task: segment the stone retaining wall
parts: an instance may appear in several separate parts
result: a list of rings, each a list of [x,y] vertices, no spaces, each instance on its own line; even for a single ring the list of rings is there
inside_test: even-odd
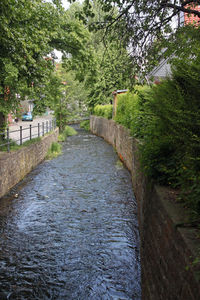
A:
[[[53,132],[43,137],[42,137],[41,141],[37,142],[26,147],[23,147],[19,150],[8,153],[0,152],[0,198],[4,195],[15,185],[21,180],[36,166],[43,161],[51,144],[57,140],[59,131],[57,127]]]
[[[192,263],[199,254],[200,249],[199,232],[194,228],[185,224],[188,220],[186,211],[175,200],[175,191],[162,187],[153,185],[141,172],[137,154],[138,142],[130,136],[129,130],[120,125],[117,125],[114,121],[92,116],[90,120],[90,128],[93,133],[104,138],[108,142],[113,145],[120,157],[131,172],[134,192],[138,203],[138,214],[141,243],[142,292],[142,299],[149,300],[183,300],[200,299],[200,265]]]

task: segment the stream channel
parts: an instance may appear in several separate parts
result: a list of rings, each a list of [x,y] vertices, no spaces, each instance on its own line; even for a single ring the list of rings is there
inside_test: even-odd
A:
[[[36,168],[7,195],[0,199],[0,299],[28,300],[35,299],[44,300],[49,299],[60,300],[67,299],[74,300],[141,299],[140,274],[139,239],[137,216],[137,206],[132,190],[131,177],[127,169],[122,165],[112,147],[102,139],[83,130],[74,127],[79,130],[76,136],[69,137],[63,145],[63,154],[53,160],[44,162]]]

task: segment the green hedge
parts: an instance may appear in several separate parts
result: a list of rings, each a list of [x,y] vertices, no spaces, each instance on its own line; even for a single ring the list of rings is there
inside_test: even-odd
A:
[[[186,206],[190,208],[194,215],[200,215],[200,103],[199,99],[200,91],[200,53],[191,60],[174,60],[172,67],[172,78],[164,81],[159,85],[151,87],[144,86],[135,88],[133,92],[119,96],[117,112],[115,119],[117,122],[131,129],[132,135],[141,141],[139,149],[140,158],[142,167],[146,174],[162,185],[167,185],[180,190],[180,197]]]
[[[172,69],[172,73],[171,77],[163,81],[159,85],[147,86],[136,86],[134,91],[123,94],[118,96],[118,105],[115,120],[119,123],[130,129],[133,136],[140,140],[139,147],[139,154],[142,168],[145,173],[161,185],[166,185],[178,189],[180,199],[184,204],[192,212],[192,216],[199,219],[200,213],[200,95],[200,28],[195,27],[184,28],[179,37],[179,48],[175,43],[173,52],[175,57],[171,63]],[[95,106],[95,115],[106,117],[111,117],[112,105],[107,111],[105,106]]]
[[[147,115],[146,110],[146,104],[152,96],[152,89],[148,86],[136,86],[133,92],[129,92],[125,94],[118,95],[118,101],[117,110],[115,118],[115,121],[121,124],[130,129],[133,136],[139,138],[143,138],[146,128],[148,120],[151,116]]]
[[[103,117],[109,119],[113,118],[112,117],[113,107],[113,105],[109,104],[105,105],[96,105],[94,108],[94,115]]]

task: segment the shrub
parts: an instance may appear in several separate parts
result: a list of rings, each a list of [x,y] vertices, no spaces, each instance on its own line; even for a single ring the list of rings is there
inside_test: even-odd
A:
[[[65,136],[72,136],[77,134],[77,132],[74,128],[69,126],[65,126],[64,132]]]
[[[77,134],[77,132],[74,128],[69,126],[65,126],[64,130],[62,131],[58,138],[59,143],[60,142],[64,142],[68,136],[72,136]]]
[[[112,119],[113,106],[112,104],[109,104],[105,105],[96,105],[94,109],[94,113],[96,116],[100,116],[108,119]]]
[[[61,134],[59,134],[58,138],[58,142],[63,142],[67,139],[66,138],[62,132]]]
[[[147,124],[152,117],[151,114],[147,113],[147,109],[146,105],[152,96],[152,92],[150,86],[136,86],[133,92],[129,92],[125,94],[118,95],[118,99],[117,110],[115,118],[116,122],[117,122],[130,129],[133,136],[139,138],[143,138],[144,134],[145,135]]]
[[[53,142],[51,145],[51,146],[48,151],[46,157],[46,159],[52,159],[56,157],[62,153],[62,148],[61,144],[57,143],[58,142]]]
[[[199,100],[200,88],[200,54],[198,53],[191,59],[174,59],[172,66],[172,77],[165,80],[158,85],[151,87],[136,87],[134,91],[119,96],[118,103],[117,112],[115,120],[131,130],[132,135],[140,139],[139,153],[142,167],[145,173],[160,184],[167,185],[180,190],[180,197],[183,202],[195,214],[200,214],[200,110],[200,104]]]
[[[152,88],[152,97],[145,107],[145,114],[148,115],[149,113],[153,116],[152,120],[147,124],[146,131],[140,151],[142,165],[147,174],[153,177],[157,182],[180,188],[180,193],[182,201],[195,213],[200,214],[200,189],[199,185],[200,171],[200,104],[199,100],[200,86],[200,55],[196,55],[193,59],[185,60],[175,59],[172,66],[172,77],[164,81],[159,85]]]
[[[80,128],[82,128],[86,130],[87,131],[91,130],[90,129],[90,121],[88,120],[84,120],[86,121],[82,121],[80,124]]]

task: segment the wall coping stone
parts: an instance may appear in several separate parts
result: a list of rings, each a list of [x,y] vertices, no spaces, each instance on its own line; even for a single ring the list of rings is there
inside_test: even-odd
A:
[[[189,225],[188,218],[189,217],[188,210],[183,207],[180,203],[176,201],[176,191],[167,187],[163,187],[161,186],[155,185],[155,190],[161,202],[171,219],[175,228],[179,232],[189,248],[192,253],[194,257],[196,257],[200,255],[200,239],[196,236],[200,234],[200,230],[194,227],[190,227]]]

